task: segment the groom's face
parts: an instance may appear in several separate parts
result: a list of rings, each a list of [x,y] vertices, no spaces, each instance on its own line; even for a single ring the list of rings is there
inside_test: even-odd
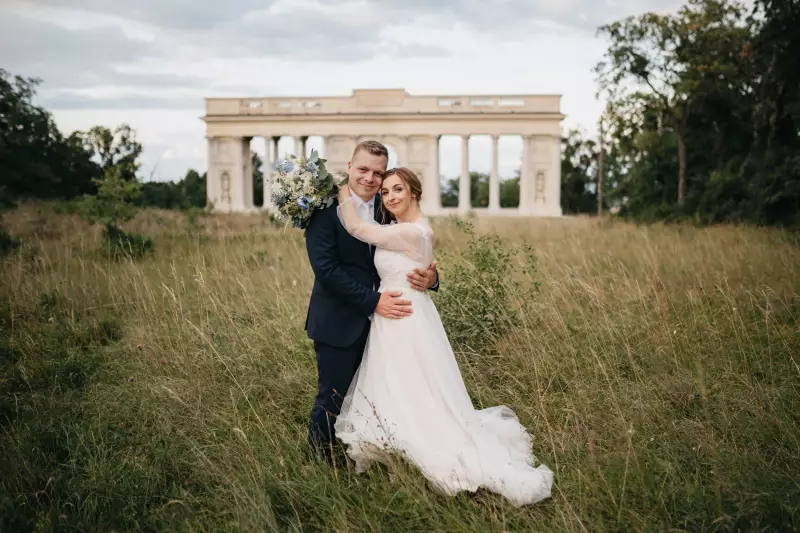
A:
[[[348,164],[348,183],[352,191],[363,200],[367,201],[373,198],[376,194],[379,188],[389,160],[384,156],[378,156],[371,154],[365,150],[359,150]]]

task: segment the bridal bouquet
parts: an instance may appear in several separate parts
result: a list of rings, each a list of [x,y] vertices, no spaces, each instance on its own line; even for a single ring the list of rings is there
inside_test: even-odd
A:
[[[277,211],[276,217],[282,220],[290,221],[295,228],[304,229],[308,226],[311,217],[316,210],[331,206],[342,183],[346,182],[346,178],[335,177],[326,170],[325,159],[320,159],[316,150],[312,150],[308,158],[289,155],[277,161],[274,168],[271,200]]]

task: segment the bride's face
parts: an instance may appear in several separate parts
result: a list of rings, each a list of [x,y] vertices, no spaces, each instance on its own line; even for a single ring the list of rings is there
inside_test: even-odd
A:
[[[397,218],[403,216],[411,206],[412,200],[411,192],[407,186],[400,178],[397,174],[390,174],[383,182],[381,188],[381,197],[384,207]]]

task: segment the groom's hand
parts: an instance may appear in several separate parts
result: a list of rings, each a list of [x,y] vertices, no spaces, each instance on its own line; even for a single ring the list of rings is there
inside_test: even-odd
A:
[[[407,278],[412,288],[418,291],[423,292],[436,284],[436,274],[437,262],[433,261],[427,269],[419,268],[414,269],[413,271],[407,274]]]
[[[377,306],[375,312],[381,316],[392,319],[400,319],[408,316],[412,314],[411,305],[411,301],[399,298],[402,294],[400,291],[380,292],[380,298]]]

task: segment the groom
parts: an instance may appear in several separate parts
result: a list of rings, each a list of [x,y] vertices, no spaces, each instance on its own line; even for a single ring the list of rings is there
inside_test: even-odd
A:
[[[315,212],[305,232],[307,251],[315,278],[306,320],[306,332],[314,342],[318,371],[318,389],[311,415],[308,431],[308,442],[315,453],[331,462],[334,441],[334,423],[350,384],[361,362],[373,313],[392,319],[401,319],[412,313],[411,301],[400,298],[401,293],[396,291],[376,292],[381,281],[373,263],[375,248],[349,235],[340,222],[335,207]],[[377,141],[364,141],[357,146],[348,165],[348,182],[361,217],[366,220],[376,218],[381,199],[376,196],[387,168],[388,154],[387,148]],[[417,269],[407,275],[410,284],[415,290],[439,289],[435,262],[427,269]]]

